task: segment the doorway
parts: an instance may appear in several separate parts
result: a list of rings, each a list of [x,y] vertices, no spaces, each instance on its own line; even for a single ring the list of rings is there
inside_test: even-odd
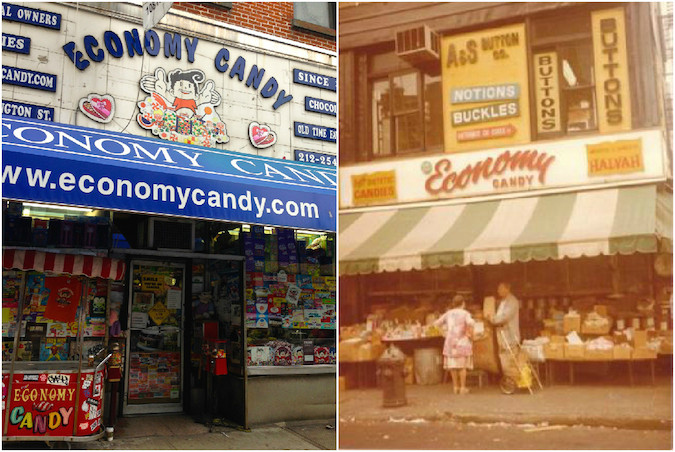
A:
[[[129,334],[127,338],[124,408],[125,415],[182,412],[184,400],[183,387],[183,377],[184,311],[185,307],[185,266],[181,264],[134,260],[131,264],[129,291]]]

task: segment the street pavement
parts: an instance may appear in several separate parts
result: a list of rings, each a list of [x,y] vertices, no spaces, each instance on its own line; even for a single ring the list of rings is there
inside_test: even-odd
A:
[[[596,449],[617,450],[672,449],[672,431],[664,430],[633,430],[603,427],[492,423],[488,424],[467,423],[451,421],[426,421],[418,418],[406,421],[397,420],[387,421],[362,421],[356,422],[340,421],[340,449],[447,449],[464,450],[487,449],[512,449],[521,450],[534,449],[583,450]]]
[[[671,377],[658,379],[655,386],[644,380],[634,386],[622,384],[589,384],[548,386],[531,395],[526,391],[511,395],[503,395],[495,385],[480,388],[472,387],[469,395],[453,395],[451,384],[406,386],[407,405],[395,408],[382,408],[382,392],[378,389],[349,390],[340,392],[339,409],[339,447],[346,449],[632,449],[672,449],[673,386]]]
[[[285,450],[307,450],[336,449],[335,420],[301,421],[275,424],[251,428],[247,431],[235,427],[209,426],[195,422],[190,416],[184,415],[151,416],[120,418],[112,441],[100,440],[81,443],[72,443],[69,448],[75,449],[102,450],[247,450],[255,449],[260,450],[278,449]],[[22,449],[45,448],[44,443],[4,443],[2,448]],[[55,444],[56,448],[65,448],[66,444]]]
[[[495,385],[486,386],[481,389],[473,387],[468,395],[453,395],[451,383],[427,386],[406,385],[407,405],[396,408],[382,408],[382,392],[378,389],[353,390],[341,391],[339,398],[339,414],[341,422],[386,421],[390,419],[422,419],[430,421],[454,420],[464,422],[492,423],[496,422],[519,423],[541,423],[614,427],[631,429],[672,430],[673,412],[673,391],[672,378],[661,378],[655,386],[645,382],[634,386],[615,384],[581,384],[576,386],[564,385],[548,386],[531,395],[526,391],[511,395],[503,395]]]

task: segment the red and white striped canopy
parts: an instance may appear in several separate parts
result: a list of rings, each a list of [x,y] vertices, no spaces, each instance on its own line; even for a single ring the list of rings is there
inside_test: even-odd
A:
[[[68,274],[77,276],[81,275],[93,278],[102,278],[120,281],[124,278],[126,263],[116,259],[101,257],[54,253],[30,250],[3,249],[3,268],[7,269],[30,270],[45,272]]]

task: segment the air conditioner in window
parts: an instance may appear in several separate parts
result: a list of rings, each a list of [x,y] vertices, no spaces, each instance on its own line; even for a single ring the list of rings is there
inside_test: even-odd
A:
[[[440,48],[440,44],[439,35],[426,25],[396,32],[396,55],[412,64],[435,62],[439,60]]]

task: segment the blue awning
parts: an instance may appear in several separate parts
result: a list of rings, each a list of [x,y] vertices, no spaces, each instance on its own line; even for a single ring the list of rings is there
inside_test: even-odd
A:
[[[14,117],[4,115],[2,119],[2,197],[7,199],[134,212],[327,231],[336,231],[336,199],[337,177],[336,168],[256,156],[89,128]]]

